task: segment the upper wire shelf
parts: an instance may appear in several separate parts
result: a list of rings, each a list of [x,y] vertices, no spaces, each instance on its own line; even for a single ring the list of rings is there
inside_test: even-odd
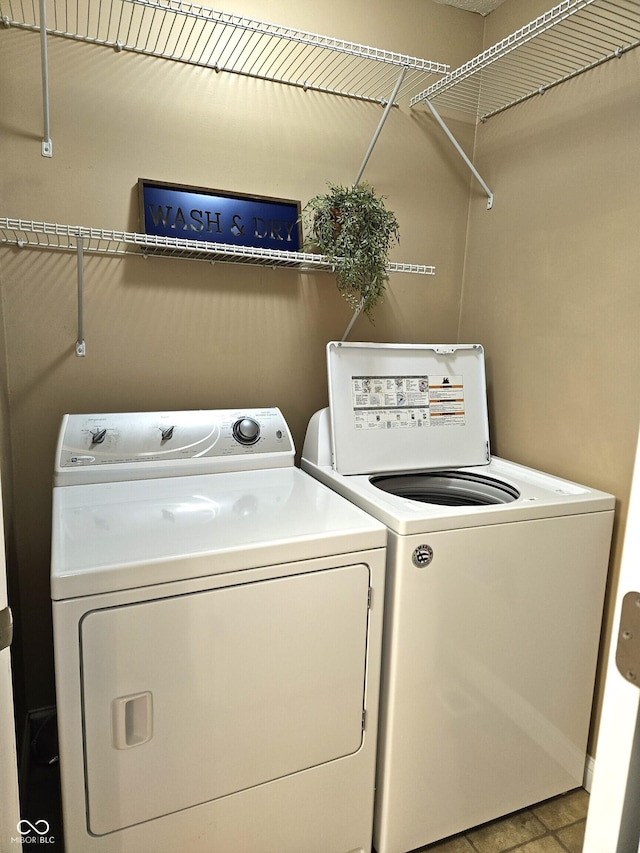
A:
[[[61,224],[0,217],[0,245],[14,245],[20,247],[70,251],[75,252],[80,240],[83,252],[115,256],[133,255],[142,256],[151,255],[196,260],[277,267],[289,267],[304,271],[333,271],[334,267],[331,258],[314,253],[294,252],[229,245],[209,242]],[[388,263],[387,273],[409,273],[427,275],[435,275],[435,267],[431,265]]]
[[[640,44],[640,2],[636,0],[565,0],[527,25],[445,76],[411,99],[411,106],[423,101],[476,115],[476,119],[483,121],[527,99],[634,48]]]
[[[423,88],[434,74],[444,75],[451,67],[444,64],[244,17],[178,0],[47,0],[47,34],[196,65],[329,93],[382,103],[387,103],[400,69],[407,68],[397,101]],[[0,0],[0,18],[5,25],[40,31],[38,0]]]

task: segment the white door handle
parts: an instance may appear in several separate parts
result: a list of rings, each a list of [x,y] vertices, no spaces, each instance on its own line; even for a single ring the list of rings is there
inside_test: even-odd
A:
[[[153,732],[153,708],[152,695],[149,691],[141,693],[117,698],[111,702],[112,718],[112,738],[114,747],[118,749],[126,749],[143,744],[151,739]]]

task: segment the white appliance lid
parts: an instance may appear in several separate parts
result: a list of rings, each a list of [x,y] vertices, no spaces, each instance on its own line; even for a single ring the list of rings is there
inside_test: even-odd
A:
[[[488,417],[483,347],[478,344],[451,345],[356,343],[332,342],[327,345],[327,353],[333,468],[341,474],[361,474],[390,471],[427,470],[485,465],[490,461]]]
[[[57,487],[53,491],[53,525],[51,571],[51,598],[60,599],[153,585],[222,573],[384,547],[386,543],[386,529],[377,521],[296,467],[273,469]]]

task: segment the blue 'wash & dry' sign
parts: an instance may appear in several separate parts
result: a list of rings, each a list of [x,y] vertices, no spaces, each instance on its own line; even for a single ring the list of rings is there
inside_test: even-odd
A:
[[[297,252],[301,250],[300,202],[296,201],[235,194],[225,191],[205,189],[138,179],[141,223],[146,234],[175,238],[199,240],[236,246],[256,247]]]

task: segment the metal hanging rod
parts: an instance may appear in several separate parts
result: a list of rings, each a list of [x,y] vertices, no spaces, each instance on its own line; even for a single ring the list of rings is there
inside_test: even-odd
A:
[[[604,62],[622,55],[640,44],[640,2],[636,0],[562,0],[564,1],[511,35],[445,76],[411,99],[411,107],[423,101],[437,102],[438,106],[473,113],[482,121],[576,76]]]
[[[156,256],[230,263],[294,268],[303,271],[333,271],[332,259],[318,254],[228,245],[203,241],[159,236],[27,220],[0,217],[0,244],[13,245],[23,248],[70,251],[77,252],[78,240],[82,240],[84,254],[89,253],[116,256],[135,255],[139,257]],[[435,275],[435,267],[431,265],[389,263],[387,269],[388,274],[399,273]]]
[[[442,75],[450,69],[448,65],[244,17],[177,0],[57,0],[49,5],[48,34],[196,65],[358,99],[385,103],[401,66],[408,69],[397,100],[420,90],[433,74]],[[0,0],[0,18],[5,25],[31,30],[40,30],[40,22],[32,0]]]

